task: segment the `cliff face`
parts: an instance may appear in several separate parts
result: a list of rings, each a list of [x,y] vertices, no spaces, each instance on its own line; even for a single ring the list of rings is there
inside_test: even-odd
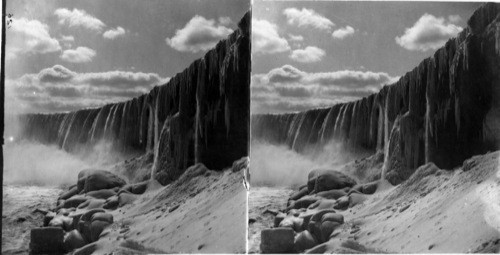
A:
[[[210,169],[221,169],[232,165],[234,161],[248,154],[249,144],[250,52],[250,25],[251,15],[249,11],[238,24],[238,29],[225,40],[221,41],[201,59],[195,61],[186,69],[172,78],[168,83],[154,88],[149,93],[125,102],[109,104],[97,109],[86,109],[73,112],[56,114],[32,114],[20,116],[20,120],[24,127],[22,134],[23,138],[31,139],[50,144],[57,144],[63,149],[69,151],[92,145],[101,140],[111,141],[116,149],[127,152],[134,151],[142,152],[153,151],[155,155],[154,171],[164,179],[174,179],[193,163],[203,163]]]
[[[296,113],[278,115],[272,114],[252,116],[252,139],[263,139],[273,143],[284,144],[299,152],[307,148],[320,148],[332,139],[342,142],[346,148],[353,151],[362,150],[374,151],[384,149],[389,152],[386,178],[394,184],[407,179],[416,168],[428,162],[434,162],[439,168],[451,168],[461,164],[466,159],[474,155],[499,148],[500,134],[500,3],[488,3],[476,10],[468,22],[468,26],[455,38],[448,41],[445,46],[435,52],[434,56],[424,60],[416,68],[405,74],[397,83],[384,87],[380,92],[357,101],[336,105],[329,108],[312,110]]]

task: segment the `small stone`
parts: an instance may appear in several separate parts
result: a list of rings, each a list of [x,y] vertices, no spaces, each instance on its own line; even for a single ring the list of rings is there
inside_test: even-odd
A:
[[[180,205],[179,204],[169,209],[169,212],[172,212],[179,208]]]
[[[400,213],[406,210],[410,207],[410,204],[407,205],[403,207],[399,210]]]

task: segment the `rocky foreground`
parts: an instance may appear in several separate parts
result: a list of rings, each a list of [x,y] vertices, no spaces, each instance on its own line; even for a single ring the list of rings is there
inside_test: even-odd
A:
[[[370,181],[365,172],[372,171],[373,156],[348,165],[340,171],[330,170],[315,170],[310,173],[306,184],[289,196],[286,209],[261,211],[263,215],[275,214],[273,227],[261,231],[260,252],[265,253],[436,253],[463,253],[467,252],[494,253],[500,252],[500,172],[499,167],[500,151],[471,158],[465,161],[462,166],[452,171],[440,169],[431,163],[419,167],[411,177],[397,186],[393,186],[386,181]],[[343,172],[348,172],[353,175],[348,175]],[[352,167],[357,167],[355,172]]]
[[[211,171],[202,164],[197,164],[187,169],[181,177],[167,186],[163,186],[154,180],[132,183],[127,183],[124,177],[107,170],[84,170],[79,173],[77,183],[61,194],[57,199],[57,206],[48,210],[38,209],[37,212],[45,214],[41,228],[32,228],[30,238],[30,252],[34,254],[57,253],[89,254],[98,253],[142,254],[151,253],[245,253],[246,190],[243,184],[243,169],[248,168],[248,160],[244,158],[225,171]]]

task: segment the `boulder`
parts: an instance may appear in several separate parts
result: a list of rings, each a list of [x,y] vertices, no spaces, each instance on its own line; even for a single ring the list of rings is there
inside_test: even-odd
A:
[[[118,206],[121,207],[127,204],[133,203],[136,199],[137,199],[138,195],[122,192],[118,197]]]
[[[75,249],[81,248],[87,244],[86,242],[79,232],[75,229],[67,233],[66,234],[64,237],[64,246],[67,252],[68,251],[69,252]]]
[[[294,249],[294,231],[290,228],[273,228],[271,229],[265,229],[261,231],[261,240],[260,249],[262,253],[283,253],[292,252]]]
[[[358,204],[360,204],[364,202],[367,198],[367,195],[363,194],[355,193],[351,193],[349,196],[349,207],[352,207]]]
[[[50,211],[44,216],[43,225],[44,226],[48,226],[49,224],[56,215],[56,213],[51,211]]]
[[[64,201],[61,206],[63,208],[72,208],[77,207],[81,204],[87,201],[88,197],[85,197],[81,195],[76,195]]]
[[[310,172],[309,176],[310,176],[309,180],[310,182],[314,181],[314,187],[313,191],[316,193],[323,191],[326,191],[334,189],[342,189],[346,187],[350,188],[356,185],[356,181],[354,179],[343,173],[335,170],[326,170],[320,169],[318,170],[314,170]],[[308,184],[308,187],[311,188],[310,186],[313,184]]]
[[[105,199],[96,199],[90,198],[85,202],[79,205],[78,208],[79,209],[84,209],[82,208],[90,209],[103,208],[104,205],[106,201]]]
[[[96,213],[91,216],[91,220],[92,222],[97,220],[102,221],[108,222],[109,223],[113,223],[113,215],[108,213],[107,213],[100,212]]]
[[[60,199],[65,200],[70,198],[75,195],[77,195],[79,191],[78,192],[78,188],[77,186],[73,186],[71,189],[63,193],[59,198]]]
[[[307,186],[304,187],[299,190],[300,191],[295,192],[290,196],[289,200],[297,200],[305,196],[306,195],[310,194],[309,193]]]
[[[90,234],[91,232],[90,238],[91,242],[94,242],[98,240],[99,238],[99,236],[107,226],[111,225],[111,223],[106,221],[96,220],[94,221],[92,221],[90,227]]]
[[[295,252],[303,252],[303,251],[311,248],[317,245],[318,243],[308,230],[305,230],[296,235],[294,242]]]
[[[330,209],[334,209],[334,207],[337,203],[337,201],[333,199],[321,199],[310,205],[307,209],[314,209],[319,210]]]
[[[328,241],[330,238],[331,233],[338,227],[342,225],[341,223],[333,221],[325,221],[321,223],[320,230],[321,240],[324,242]]]
[[[321,223],[322,217],[326,214],[331,213],[335,213],[335,211],[333,210],[322,210],[315,213],[315,214],[311,216],[307,225],[307,228],[312,235],[318,240],[322,242],[326,241],[322,239],[321,227],[322,221]],[[306,222],[306,218],[304,218],[304,222]]]
[[[85,240],[90,243],[92,241],[91,222],[92,224],[91,218],[94,214],[98,213],[102,213],[106,212],[102,209],[92,209],[81,215],[81,216],[78,222],[78,230]]]
[[[126,183],[122,178],[113,173],[109,171],[103,170],[84,170],[79,173],[78,178],[78,191],[87,193],[93,191],[105,189],[112,189],[116,187],[123,187]]]
[[[145,182],[141,182],[132,184],[125,185],[119,192],[119,193],[122,191],[127,191],[134,194],[143,194],[146,190],[148,186],[149,182],[150,181],[143,181]]]
[[[106,199],[117,194],[113,189],[103,189],[101,190],[91,191],[86,193],[86,197],[87,196],[98,199]]]
[[[349,207],[350,201],[350,197],[348,196],[343,196],[337,200],[337,205],[334,206],[334,209],[343,210],[347,209]]]
[[[295,200],[290,200],[290,204],[287,209],[287,211],[294,209],[307,208],[307,207],[320,199],[319,197],[307,195],[303,197],[298,200],[294,201]]]
[[[316,196],[321,197],[327,199],[337,199],[348,194],[345,190],[346,189],[332,189],[334,190],[322,191],[317,193]]]
[[[298,217],[291,215],[290,215],[286,217],[280,222],[279,227],[288,227],[293,229],[294,231],[299,232],[303,230],[303,226],[302,228],[303,222],[303,218]]]
[[[282,213],[279,213],[275,216],[274,221],[274,227],[278,227],[281,222],[281,220],[282,222],[284,218],[285,220],[286,214]]]
[[[321,222],[330,221],[335,222],[339,222],[337,223],[343,224],[344,222],[344,216],[342,214],[336,213],[325,213],[321,218]]]
[[[48,226],[51,227],[59,227],[65,230],[66,231],[70,231],[73,227],[73,223],[72,225],[73,220],[72,218],[67,216],[62,215],[58,215],[52,219],[49,223]]]
[[[374,194],[376,191],[378,187],[379,183],[378,179],[377,181],[375,181],[363,184],[358,184],[352,188],[349,194],[354,192],[358,192],[364,194]]]
[[[103,206],[104,209],[108,209],[113,210],[117,208],[119,204],[119,197],[117,196],[113,196],[109,198],[108,198],[105,202]]]
[[[30,250],[32,254],[60,253],[64,252],[64,246],[63,242],[64,238],[64,232],[62,228],[58,227],[46,227],[42,228],[37,228],[31,229],[30,244]]]

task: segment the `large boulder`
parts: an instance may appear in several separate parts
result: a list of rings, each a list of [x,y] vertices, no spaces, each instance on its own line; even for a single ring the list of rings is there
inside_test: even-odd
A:
[[[116,187],[122,187],[127,183],[122,178],[115,174],[109,171],[103,170],[84,170],[79,173],[77,187],[78,185],[78,191],[87,193],[88,192],[105,189],[112,189]]]
[[[309,173],[308,188],[311,192],[317,193],[322,191],[326,191],[336,189],[342,189],[348,187],[348,188],[352,187],[356,185],[356,181],[354,179],[343,173],[335,170],[317,169],[318,170],[313,170]]]
[[[286,253],[294,251],[294,231],[290,228],[286,227],[284,228],[279,228],[265,229],[261,231],[261,241],[260,248],[262,253]]]
[[[43,228],[37,228],[31,229],[30,244],[30,249],[32,254],[47,254],[60,253],[64,252],[64,247],[63,243],[64,237],[64,232],[62,228],[58,227],[45,227]]]

